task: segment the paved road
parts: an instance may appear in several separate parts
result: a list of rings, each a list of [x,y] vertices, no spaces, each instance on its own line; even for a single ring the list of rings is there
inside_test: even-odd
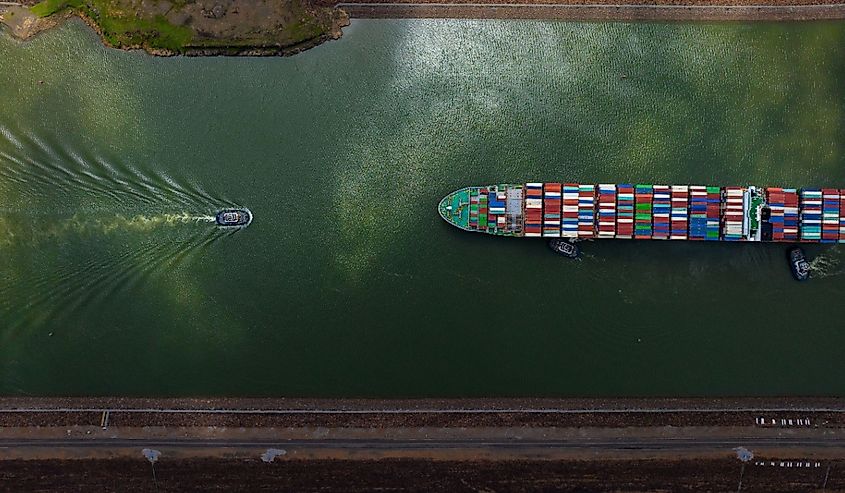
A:
[[[0,448],[35,447],[54,448],[102,448],[163,447],[188,448],[266,448],[270,447],[316,449],[418,450],[449,449],[498,449],[502,450],[551,449],[653,450],[679,450],[730,449],[740,446],[751,448],[767,447],[788,448],[845,448],[845,440],[837,437],[738,437],[732,438],[648,438],[621,437],[617,439],[574,438],[567,440],[524,440],[520,439],[506,440],[460,439],[417,440],[329,439],[302,440],[238,439],[203,439],[195,438],[173,439],[154,439],[96,438],[84,437],[76,439],[0,439]]]

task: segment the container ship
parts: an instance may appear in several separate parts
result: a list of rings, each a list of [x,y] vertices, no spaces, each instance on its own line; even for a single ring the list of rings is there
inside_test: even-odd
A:
[[[463,188],[444,197],[438,207],[440,215],[449,223],[464,230],[503,236],[561,238],[573,241],[589,239],[628,239],[712,241],[845,243],[845,189],[790,188],[745,186],[727,187],[695,185],[602,184],[552,183],[503,184]]]

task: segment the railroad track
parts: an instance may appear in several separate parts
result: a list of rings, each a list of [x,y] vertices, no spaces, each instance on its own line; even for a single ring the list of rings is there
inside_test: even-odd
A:
[[[658,450],[732,449],[737,447],[756,448],[774,447],[779,448],[845,448],[845,439],[836,436],[824,437],[764,437],[740,436],[727,438],[689,437],[646,438],[622,437],[615,439],[585,438],[581,437],[562,440],[511,439],[507,440],[497,439],[329,439],[207,439],[190,437],[182,438],[115,438],[87,437],[56,439],[0,439],[0,448],[34,447],[43,448],[127,448],[142,447],[217,448],[266,448],[271,447],[313,449],[423,450],[486,449],[517,450],[549,449]]]

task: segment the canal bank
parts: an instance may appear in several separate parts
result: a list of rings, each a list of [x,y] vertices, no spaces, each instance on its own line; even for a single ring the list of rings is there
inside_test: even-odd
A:
[[[471,428],[507,429],[525,427],[541,428],[718,427],[739,427],[788,433],[796,430],[837,429],[845,427],[845,402],[834,398],[729,398],[575,399],[526,398],[436,399],[318,399],[276,398],[80,398],[6,398],[0,398],[0,426],[9,429],[56,427],[148,428],[217,427],[236,429],[251,428],[322,428],[371,430],[410,429],[425,427],[458,429]]]
[[[668,0],[664,2],[650,2],[646,4],[630,4],[622,3],[608,4],[571,1],[532,3],[484,2],[340,2],[336,7],[342,9],[352,18],[394,19],[400,18],[505,19],[551,19],[581,21],[800,21],[845,19],[845,4],[778,4],[733,2],[729,4],[714,2],[680,4]]]
[[[350,18],[379,19],[413,18],[476,19],[552,19],[576,21],[800,21],[845,19],[845,4],[818,0],[768,1],[742,0],[727,2],[721,0],[677,2],[673,0],[658,0],[647,2],[586,1],[582,0],[462,2],[424,1],[419,2],[357,1],[334,3],[324,1],[291,3],[281,7],[262,0],[235,3],[229,2],[170,5],[104,4],[95,0],[66,2],[26,0],[22,3],[0,2],[0,24],[5,24],[18,39],[28,39],[73,17],[79,17],[95,31],[107,46],[129,50],[142,49],[153,55],[164,56],[182,55],[195,56],[273,56],[297,54],[331,40],[339,39]]]

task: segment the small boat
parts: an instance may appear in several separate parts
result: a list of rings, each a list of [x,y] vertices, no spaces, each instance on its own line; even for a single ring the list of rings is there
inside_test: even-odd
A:
[[[238,209],[225,209],[218,212],[215,217],[216,225],[223,227],[246,227],[252,222],[253,216],[250,210],[242,207]]]
[[[794,278],[799,281],[806,281],[810,276],[810,265],[803,251],[800,247],[793,247],[788,252],[788,258],[791,270]]]
[[[578,259],[580,255],[580,249],[573,243],[564,239],[555,239],[549,241],[550,248],[556,253],[572,259]]]

